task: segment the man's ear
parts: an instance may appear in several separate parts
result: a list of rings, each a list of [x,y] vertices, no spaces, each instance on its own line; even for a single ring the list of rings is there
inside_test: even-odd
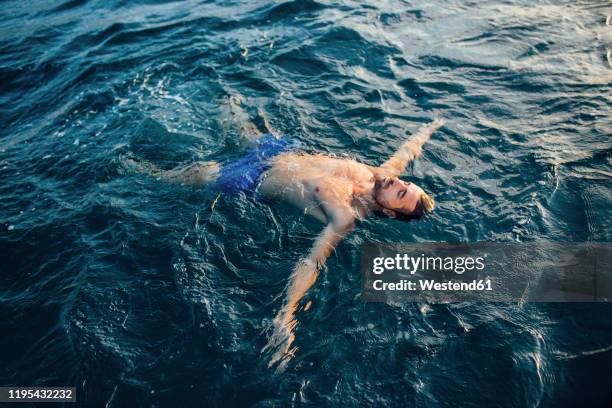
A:
[[[397,216],[396,212],[392,210],[385,208],[383,208],[382,211],[387,217],[392,218],[396,218]]]

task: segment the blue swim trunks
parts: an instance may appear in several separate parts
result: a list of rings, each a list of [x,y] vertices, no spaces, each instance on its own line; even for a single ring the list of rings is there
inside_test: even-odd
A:
[[[218,178],[213,182],[212,187],[217,190],[226,193],[234,193],[243,192],[247,194],[254,194],[258,184],[258,179],[262,173],[269,169],[271,159],[287,151],[296,150],[299,146],[299,142],[278,138],[270,134],[265,134],[255,141],[255,145],[245,156],[238,160],[230,163],[221,168]]]

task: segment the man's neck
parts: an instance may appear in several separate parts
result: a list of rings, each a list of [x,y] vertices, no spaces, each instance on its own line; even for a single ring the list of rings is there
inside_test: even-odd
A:
[[[380,207],[379,206],[374,197],[374,188],[375,184],[373,180],[372,181],[368,181],[356,183],[353,188],[353,206],[357,206],[368,212],[372,211]]]

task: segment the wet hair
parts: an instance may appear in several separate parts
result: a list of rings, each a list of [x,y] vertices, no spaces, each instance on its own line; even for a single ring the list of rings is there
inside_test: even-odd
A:
[[[401,221],[413,221],[421,219],[423,216],[423,214],[409,214],[396,211],[388,209],[384,209],[384,211],[376,211],[377,215],[386,217]]]

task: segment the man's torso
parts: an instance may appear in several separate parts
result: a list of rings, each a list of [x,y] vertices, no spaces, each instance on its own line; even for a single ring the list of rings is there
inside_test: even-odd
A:
[[[304,209],[304,213],[313,216],[323,222],[329,222],[329,209],[352,209],[355,187],[360,183],[367,183],[374,177],[370,167],[351,159],[343,159],[320,155],[303,154],[288,152],[274,158],[259,187],[258,192],[271,199],[280,199]]]

